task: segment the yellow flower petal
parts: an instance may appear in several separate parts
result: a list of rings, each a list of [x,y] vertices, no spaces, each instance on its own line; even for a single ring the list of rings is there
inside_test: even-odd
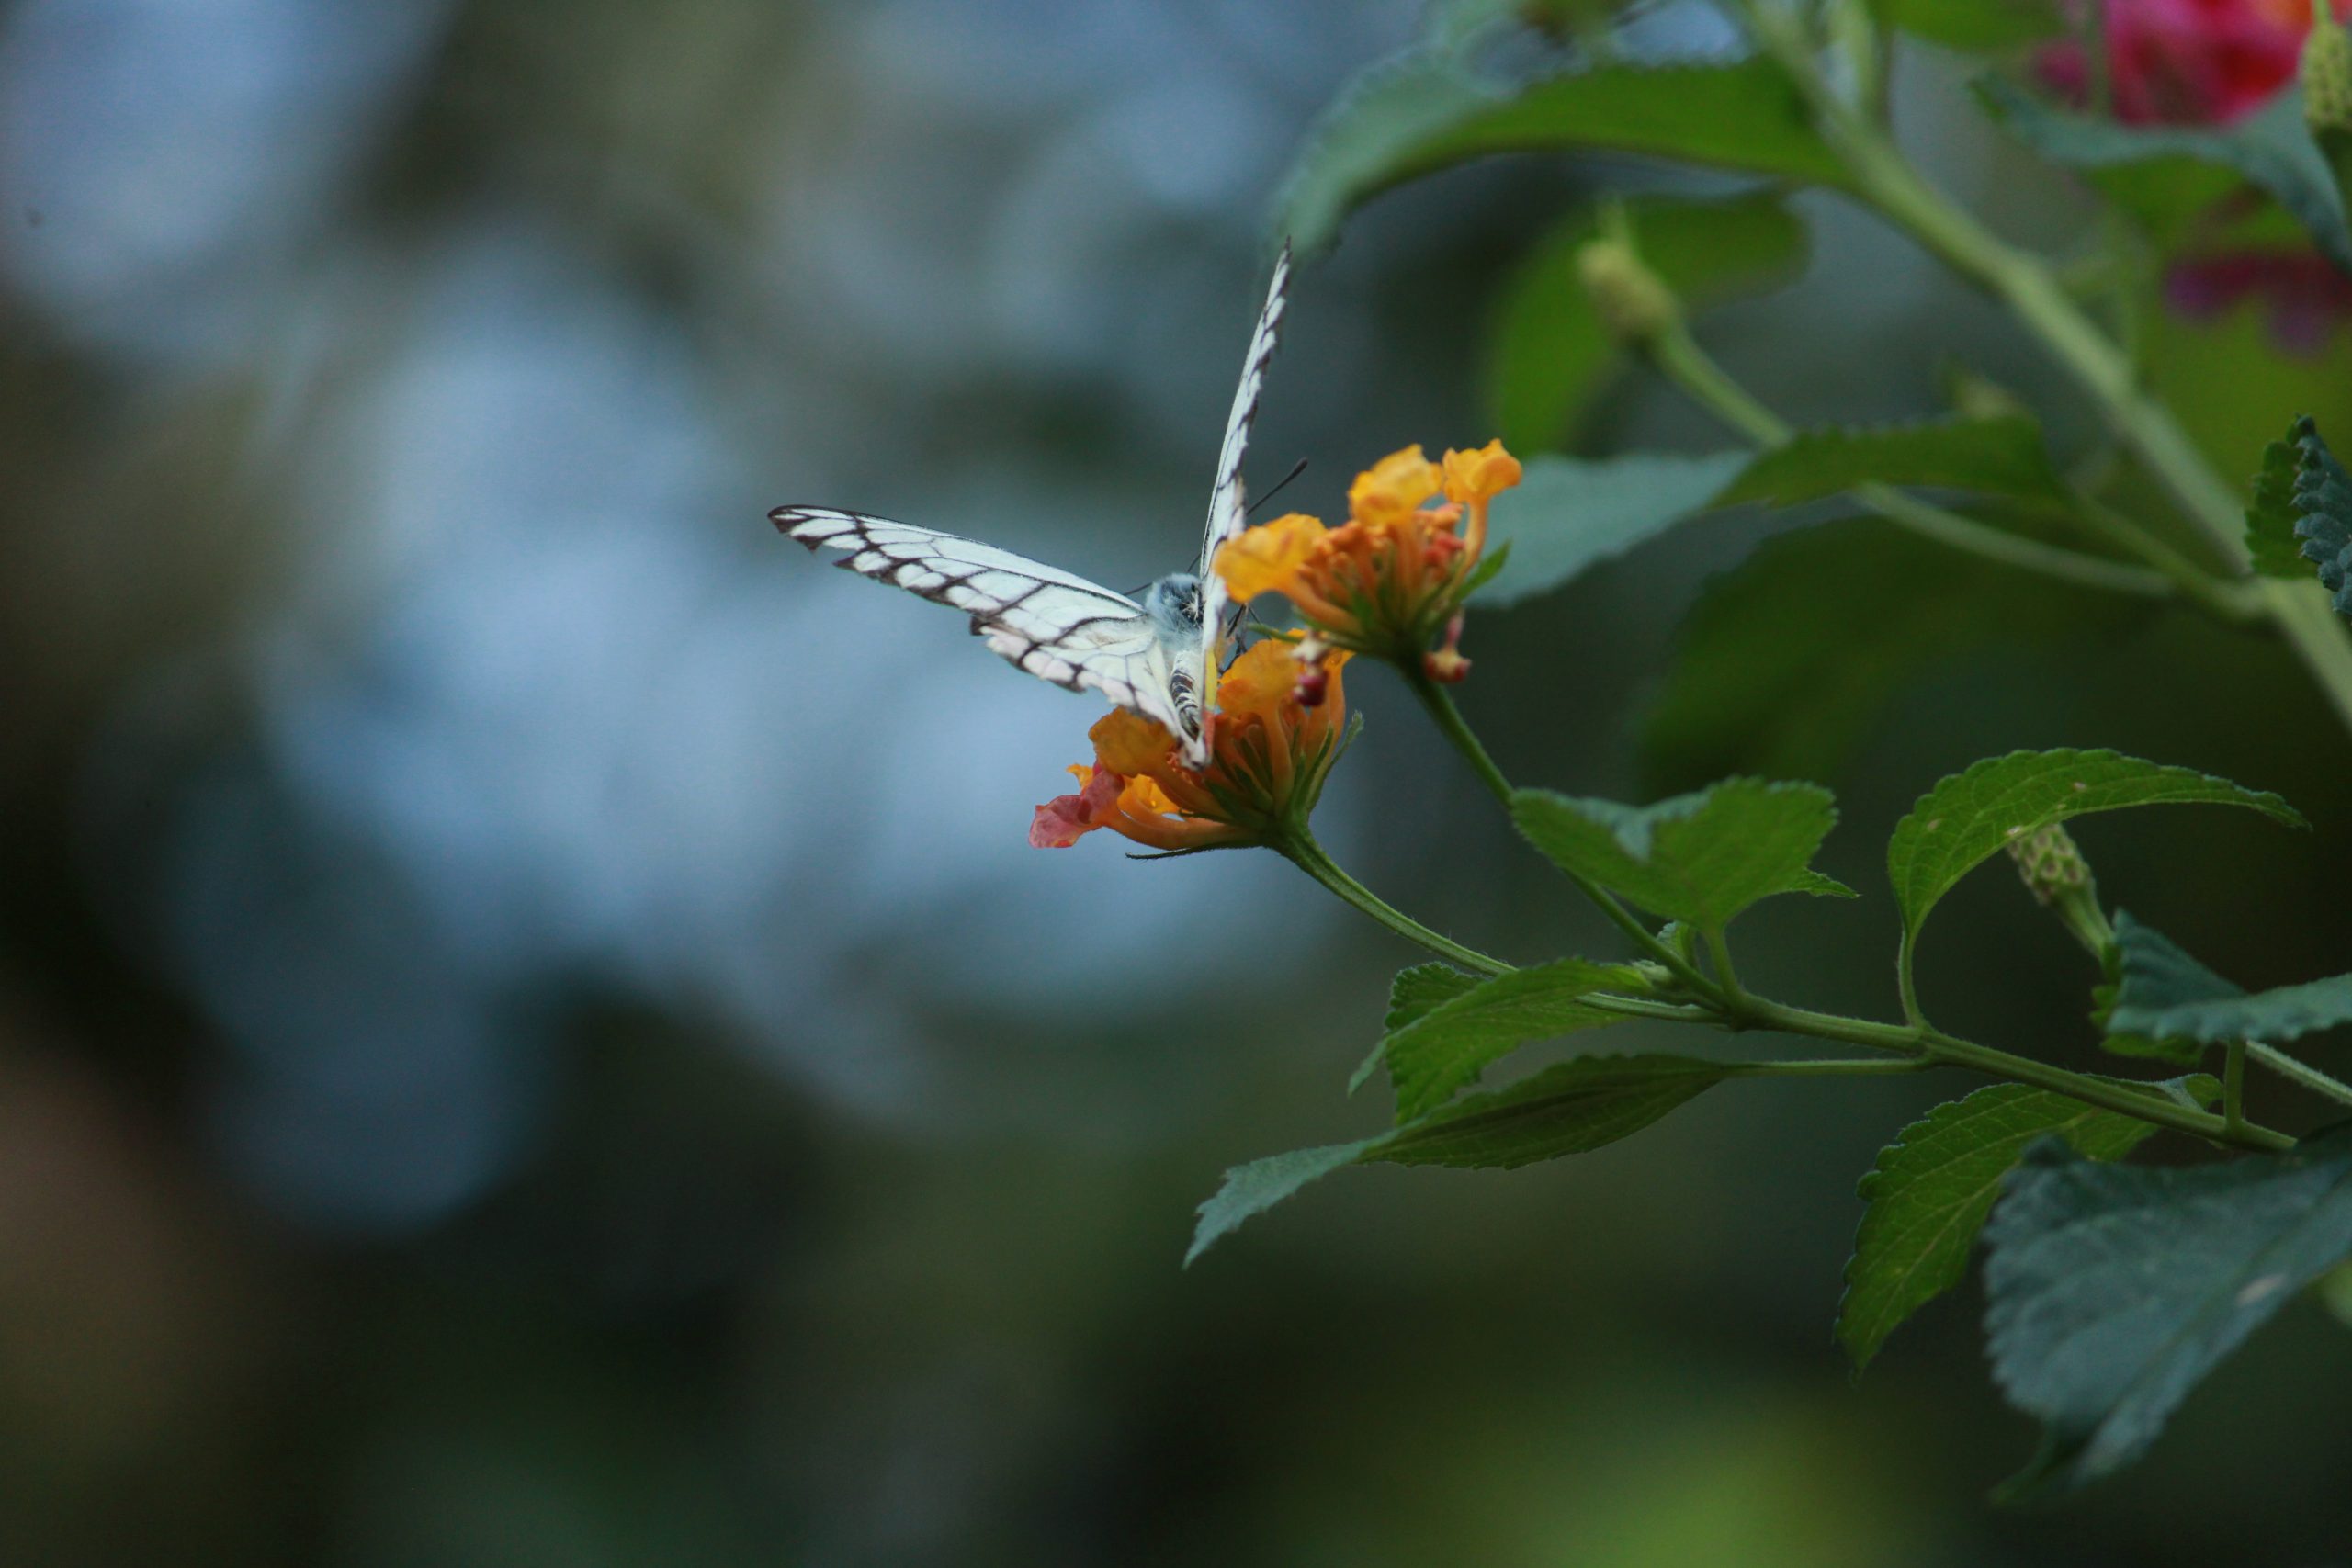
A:
[[[1221,547],[1213,565],[1237,600],[1247,602],[1265,592],[1283,592],[1326,535],[1325,527],[1317,518],[1293,513],[1249,529]]]
[[[1181,814],[1181,807],[1148,775],[1138,775],[1128,779],[1120,797],[1121,807],[1140,816]]]
[[[1267,638],[1250,647],[1223,672],[1218,688],[1217,705],[1220,718],[1235,722],[1254,716],[1274,727],[1280,722],[1282,704],[1288,699],[1298,675],[1290,643]]]
[[[1097,752],[1098,763],[1113,773],[1130,777],[1147,773],[1164,765],[1174,744],[1172,735],[1158,722],[1123,709],[1115,709],[1098,721],[1088,732]]]
[[[1386,456],[1358,477],[1349,492],[1351,516],[1361,522],[1393,526],[1440,491],[1442,475],[1438,466],[1427,460],[1418,444]]]
[[[1449,500],[1460,503],[1483,502],[1520,482],[1523,467],[1497,439],[1476,450],[1449,450],[1443,457],[1443,490]]]

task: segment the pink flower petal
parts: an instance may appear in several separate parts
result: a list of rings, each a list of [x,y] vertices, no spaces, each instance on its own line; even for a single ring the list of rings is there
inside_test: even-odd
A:
[[[1062,795],[1035,807],[1028,840],[1032,848],[1069,848],[1085,834],[1103,826],[1115,811],[1125,779],[1107,769],[1096,768],[1080,793]]]

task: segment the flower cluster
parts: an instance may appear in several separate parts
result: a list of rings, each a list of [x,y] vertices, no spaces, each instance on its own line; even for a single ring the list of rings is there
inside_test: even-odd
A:
[[[2126,123],[2225,124],[2255,110],[2295,76],[2301,44],[2314,16],[2310,0],[2091,0],[2103,6],[2114,114]],[[2037,57],[2036,67],[2044,79],[2079,101],[2088,96],[2091,67],[2079,42],[2052,44]]]
[[[2309,356],[2323,350],[2338,323],[2352,317],[2352,280],[2325,257],[2303,249],[2233,251],[2181,260],[2167,270],[2164,281],[2165,302],[2180,316],[2198,322],[2222,317],[2248,299],[2264,306],[2272,337],[2283,348]]]
[[[1296,649],[1304,696],[1313,699],[1317,673],[1332,649],[1361,652],[1403,663],[1419,660],[1436,680],[1460,680],[1469,668],[1456,649],[1460,614],[1484,552],[1491,499],[1519,482],[1522,466],[1496,441],[1478,450],[1447,452],[1441,464],[1429,461],[1418,445],[1392,454],[1358,477],[1349,493],[1350,521],[1335,529],[1310,516],[1293,513],[1250,529],[1221,548],[1215,566],[1238,601],[1274,592],[1290,600],[1310,629]],[[1442,632],[1444,644],[1429,650]]]
[[[2102,6],[2113,115],[2126,123],[2226,124],[2256,111],[2301,73],[2316,132],[2340,113],[2346,48],[2334,28],[2312,37],[2314,8],[2309,0],[2091,0]],[[2266,307],[2273,340],[2289,353],[2316,354],[2352,311],[2352,287],[2332,263],[2303,247],[2226,244],[2177,260],[2165,269],[2165,300],[2176,313],[2192,321],[2217,317],[2251,299]],[[2049,45],[2035,57],[2038,74],[2078,103],[2089,97],[2093,72],[2081,42]],[[2224,204],[2213,216],[2223,224],[2240,209]],[[2331,0],[2331,10],[2341,17],[2352,0]]]
[[[1216,711],[1209,719],[1210,762],[1197,774],[1183,765],[1172,736],[1159,723],[1123,710],[1110,713],[1091,728],[1096,761],[1069,768],[1081,788],[1036,807],[1029,836],[1033,847],[1067,848],[1091,830],[1106,828],[1152,850],[1172,852],[1282,842],[1302,830],[1345,739],[1345,704],[1338,655],[1330,662],[1321,701],[1302,702],[1290,648],[1280,641],[1261,641],[1244,651],[1219,678]]]

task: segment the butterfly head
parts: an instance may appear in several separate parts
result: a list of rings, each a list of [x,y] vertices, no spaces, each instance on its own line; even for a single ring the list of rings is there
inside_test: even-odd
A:
[[[1146,611],[1165,637],[1198,637],[1202,609],[1202,588],[1200,581],[1193,572],[1171,573],[1153,582],[1145,592],[1143,602]]]

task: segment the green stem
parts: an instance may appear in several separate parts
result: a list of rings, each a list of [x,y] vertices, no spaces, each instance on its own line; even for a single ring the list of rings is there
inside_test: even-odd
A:
[[[1854,487],[1855,499],[1899,525],[1939,544],[2007,565],[2101,590],[2154,597],[2169,597],[2177,585],[2165,573],[2046,544],[1998,529],[1877,482]],[[1658,368],[1688,395],[1759,446],[1768,449],[1785,444],[1794,434],[1792,428],[1730,377],[1678,321],[1656,334],[1645,347]]]
[[[1707,928],[1702,933],[1713,965],[1715,979],[1726,1004],[1735,1010],[1748,998],[1736,976],[1725,934],[1720,926]]]
[[[2224,1117],[2157,1100],[2125,1084],[2074,1071],[1933,1030],[1876,1023],[1750,998],[1747,1010],[1754,1025],[1914,1055],[2047,1089],[2118,1113],[2226,1145],[2273,1152],[2294,1146],[2291,1137],[2247,1122],[2233,1127]]]
[[[1786,444],[1794,429],[1737,382],[1699,344],[1683,323],[1676,320],[1655,333],[1642,345],[1657,368],[1691,398],[1758,446],[1770,449]]]
[[[1582,999],[1600,1010],[1631,1018],[1642,1018],[1668,1021],[1718,1025],[1722,1023],[1722,1016],[1712,1009],[1695,1004],[1673,1003],[1621,996],[1611,993],[1595,993]]]
[[[1917,996],[1914,959],[1914,931],[1907,926],[1899,941],[1897,961],[1899,1000],[1908,1025],[1914,1030],[1924,1030],[1928,1026]]]
[[[1828,1077],[1894,1076],[1931,1069],[1939,1064],[1929,1058],[1903,1059],[1878,1057],[1871,1058],[1826,1058],[1765,1061],[1738,1064],[1730,1076],[1811,1077]]]
[[[1394,662],[1437,728],[1464,756],[1485,786],[1508,811],[1514,790],[1470,728],[1444,687],[1431,679],[1417,660],[1408,656]],[[1697,994],[1713,998],[1718,987],[1680,953],[1662,942],[1611,892],[1577,871],[1562,865],[1559,869],[1597,908],[1622,931],[1645,956],[1665,967]]]
[[[2340,721],[2352,729],[2352,643],[2326,595],[2326,592],[2317,581],[2261,578],[2251,584],[2270,621],[2321,685]]]
[[[2342,1104],[2352,1105],[2352,1086],[2276,1048],[2259,1041],[2249,1041],[2245,1047],[2250,1058],[2300,1087]]]
[[[2233,1134],[2242,1133],[2247,1124],[2244,1113],[2244,1086],[2246,1049],[2244,1042],[2232,1042],[2226,1046],[2223,1085],[2223,1117],[2226,1127]]]
[[[2068,519],[2090,529],[2109,542],[2138,556],[2205,610],[2222,620],[2237,625],[2262,618],[2266,611],[2245,581],[2218,578],[2177,548],[2076,486],[2068,490]]]
[[[1413,657],[1396,659],[1396,665],[1438,728],[1464,758],[1484,786],[1508,810],[1514,789],[1476,736],[1443,687],[1432,679]]]
[[[2147,597],[2166,598],[2176,592],[2176,581],[2166,572],[2047,544],[1996,528],[1874,481],[1857,486],[1851,493],[1868,507],[1919,536],[2002,564],[2103,591]],[[2210,579],[2198,575],[2199,602]]]
[[[1422,925],[1391,907],[1349,875],[1303,827],[1293,838],[1269,845],[1347,903],[1391,931],[1471,971],[1492,976],[1510,972],[1514,966],[1453,942]]]

